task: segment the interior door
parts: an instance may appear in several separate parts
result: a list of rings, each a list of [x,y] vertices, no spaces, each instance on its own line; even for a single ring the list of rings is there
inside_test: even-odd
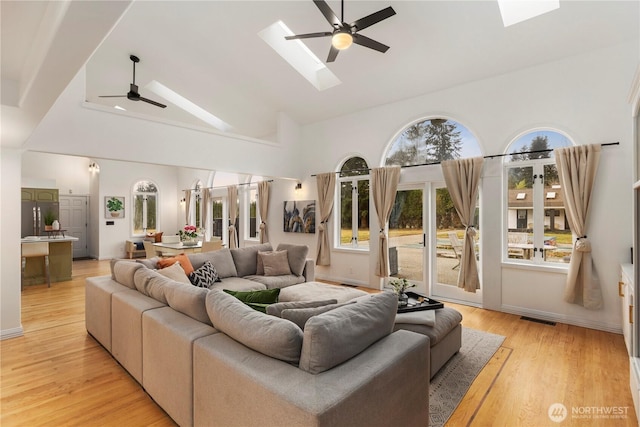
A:
[[[465,228],[461,223],[458,215],[452,202],[448,191],[444,183],[433,183],[430,196],[430,218],[429,225],[430,235],[434,237],[430,238],[430,251],[431,291],[433,298],[455,301],[468,304],[477,305],[481,304],[481,288],[475,293],[467,292],[457,287],[457,281],[460,268],[460,260],[462,252],[461,244],[464,240]],[[474,245],[479,269],[481,265],[479,261],[479,246],[480,230],[477,230]],[[476,216],[480,209],[476,208]],[[479,224],[477,218],[475,223]]]
[[[404,185],[399,186],[389,222],[389,247],[390,277],[395,278],[405,278],[415,284],[418,291],[427,293],[426,270],[427,260],[425,244],[426,240],[425,227],[426,223],[425,218],[426,207],[425,190],[424,184]]]
[[[72,243],[73,251],[73,259],[88,257],[88,244],[87,240],[88,222],[87,210],[88,204],[88,196],[60,196],[59,201],[59,210],[60,222],[62,229],[66,230],[65,235],[77,237],[79,240]]]

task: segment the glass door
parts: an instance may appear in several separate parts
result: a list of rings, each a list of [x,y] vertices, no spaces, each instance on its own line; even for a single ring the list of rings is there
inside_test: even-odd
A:
[[[425,193],[424,185],[401,185],[398,189],[389,222],[389,251],[390,273],[391,278],[405,278],[416,285],[416,291],[428,293],[426,282],[426,259],[425,244],[426,240],[425,229]]]
[[[466,292],[457,286],[458,275],[460,270],[460,262],[465,234],[465,228],[462,224],[446,187],[444,183],[433,183],[431,189],[429,230],[432,237],[429,241],[430,251],[431,291],[432,296],[436,299],[440,298],[458,301],[464,303],[481,304],[481,289],[474,293]],[[477,229],[474,246],[479,269],[481,264],[479,260],[479,249],[480,230]],[[476,224],[478,224],[479,210],[476,206]]]

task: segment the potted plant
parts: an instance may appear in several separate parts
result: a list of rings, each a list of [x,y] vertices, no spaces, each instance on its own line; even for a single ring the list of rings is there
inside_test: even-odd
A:
[[[394,279],[390,281],[390,284],[393,288],[398,297],[398,305],[403,306],[407,305],[408,301],[408,297],[405,292],[410,288],[415,287],[415,284],[410,282],[405,278],[399,279]]]
[[[56,216],[53,211],[49,210],[45,213],[44,217],[45,231],[49,231],[53,230],[53,224],[55,220],[56,222]]]
[[[107,202],[107,208],[110,213],[112,217],[118,217],[124,206],[122,200],[119,199],[115,197],[111,197]]]

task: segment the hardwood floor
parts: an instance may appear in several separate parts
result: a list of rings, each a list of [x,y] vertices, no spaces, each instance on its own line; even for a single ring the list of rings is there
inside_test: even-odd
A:
[[[552,326],[521,320],[518,316],[448,303],[463,314],[463,326],[506,336],[505,342],[478,377],[450,420],[447,426],[638,426],[629,389],[628,361],[622,336],[563,324]],[[84,279],[89,276],[109,274],[109,261],[74,261],[72,281],[52,284],[50,289],[43,285],[27,287],[22,296],[22,319],[25,335],[0,342],[1,361],[0,422],[1,426],[61,426],[65,425],[136,426],[174,426],[173,422],[149,397],[138,384],[86,331],[84,323]],[[561,402],[568,410],[568,417],[560,424],[551,421],[547,413],[550,405]],[[601,415],[614,408],[625,413],[617,419],[605,418]],[[572,411],[580,411],[580,418],[572,418]],[[585,411],[592,411],[589,419]]]

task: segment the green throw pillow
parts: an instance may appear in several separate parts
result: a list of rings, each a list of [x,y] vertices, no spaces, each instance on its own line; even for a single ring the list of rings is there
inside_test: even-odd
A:
[[[280,288],[254,291],[234,291],[225,289],[224,292],[230,294],[251,307],[256,310],[266,313],[266,307],[270,304],[277,303],[280,290]]]

